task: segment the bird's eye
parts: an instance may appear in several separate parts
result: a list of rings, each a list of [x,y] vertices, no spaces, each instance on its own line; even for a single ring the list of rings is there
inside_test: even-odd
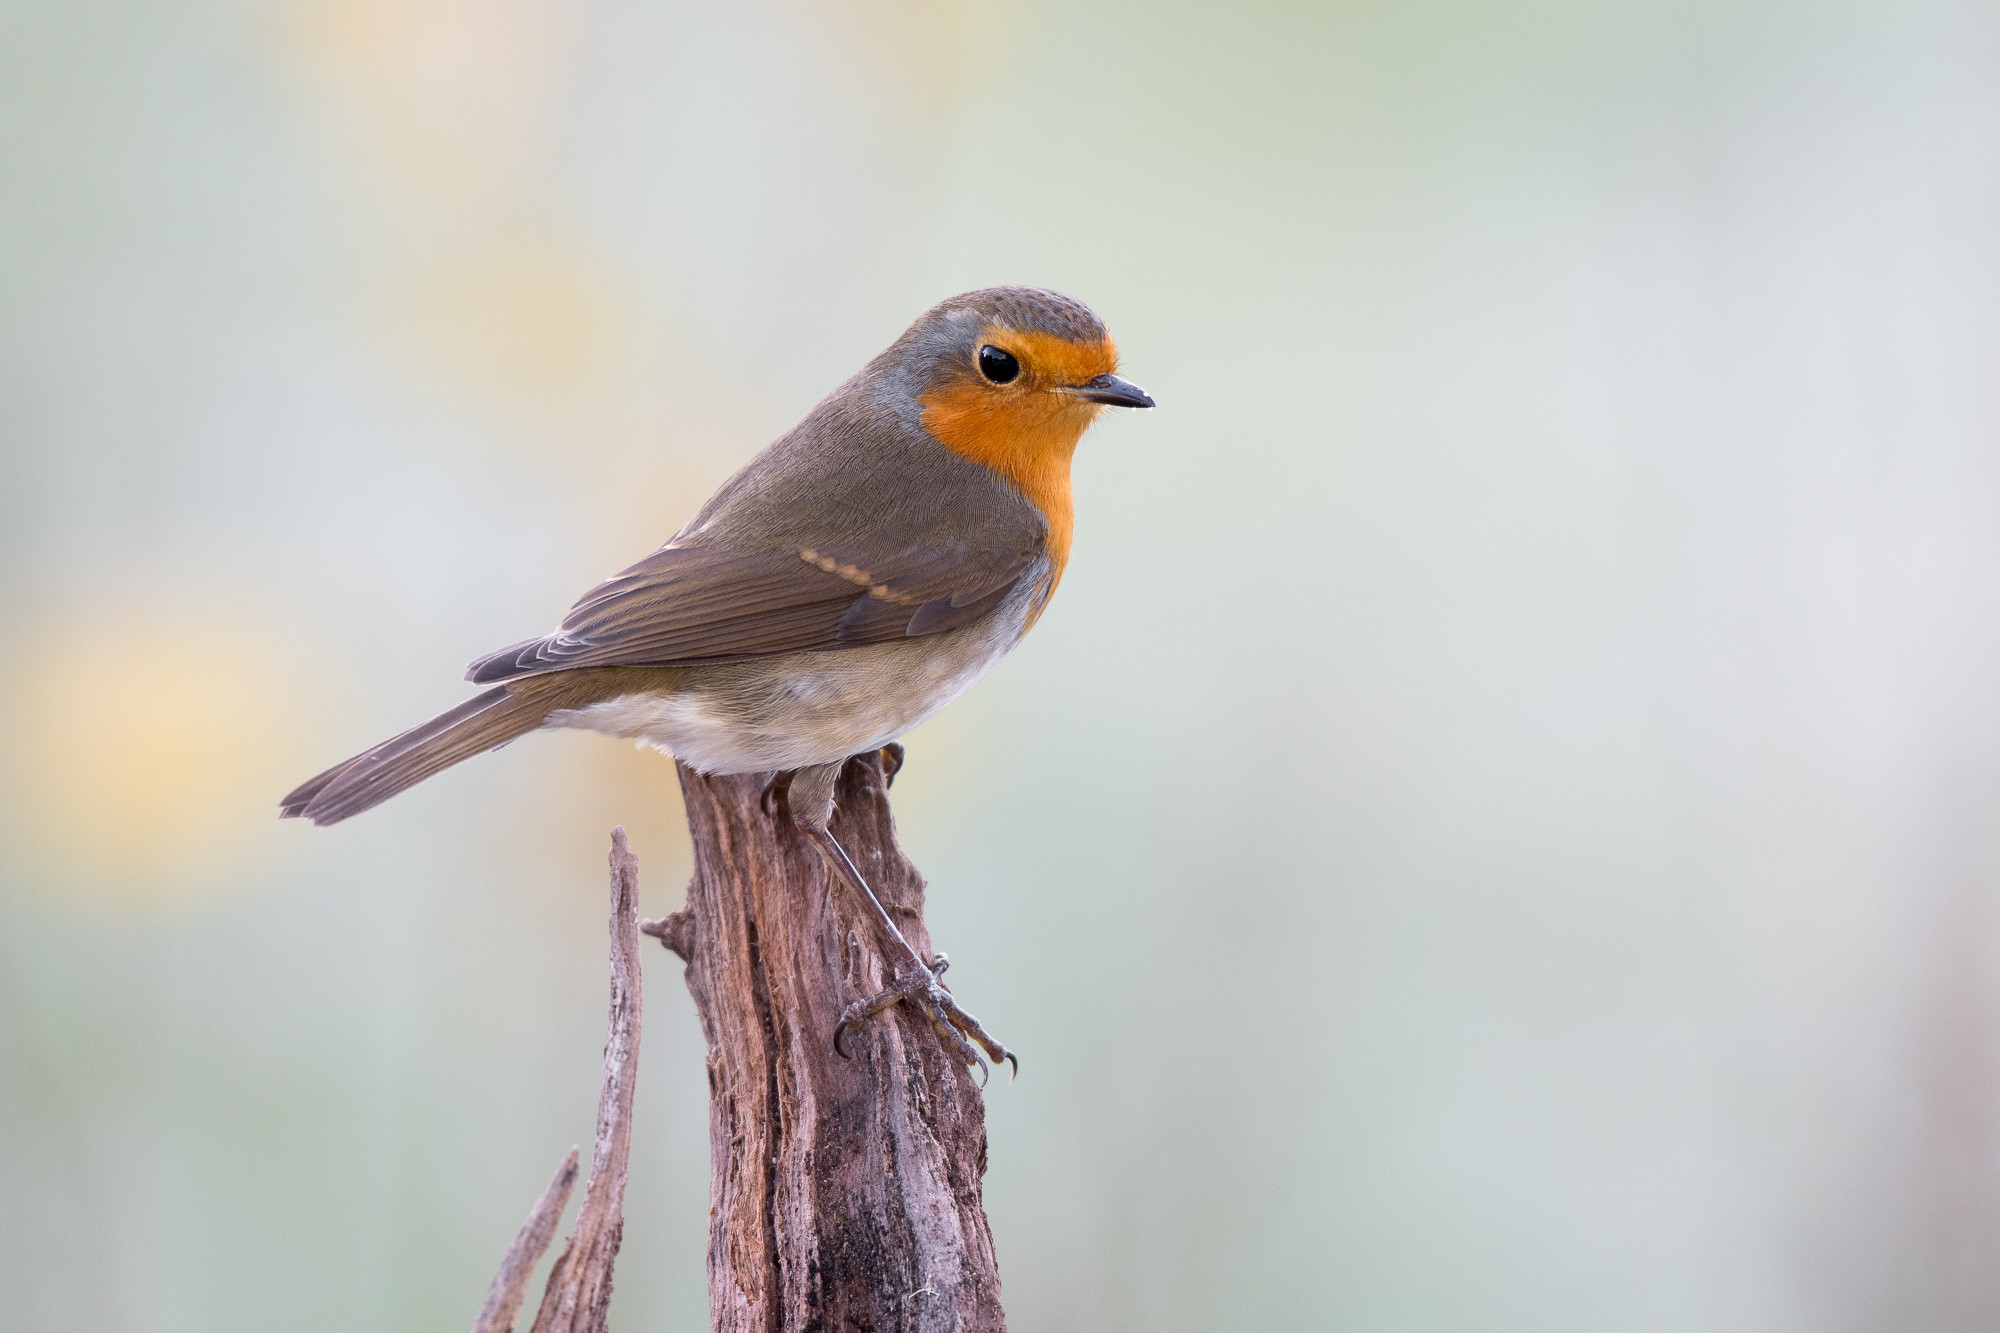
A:
[[[1017,378],[1021,369],[1019,361],[1014,355],[997,346],[989,344],[981,347],[978,354],[978,362],[981,373],[988,380],[996,384],[1006,384]]]

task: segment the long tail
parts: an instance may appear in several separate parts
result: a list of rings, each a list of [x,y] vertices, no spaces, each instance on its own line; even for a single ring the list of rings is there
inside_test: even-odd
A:
[[[281,817],[303,817],[318,825],[330,825],[366,810],[454,764],[504,744],[542,725],[555,701],[540,692],[523,697],[502,686],[487,691],[438,716],[320,774],[289,793],[281,803]]]

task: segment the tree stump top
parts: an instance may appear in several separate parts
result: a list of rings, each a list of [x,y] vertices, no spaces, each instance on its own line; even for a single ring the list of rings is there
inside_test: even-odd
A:
[[[679,767],[696,856],[688,907],[651,932],[688,959],[687,978],[707,1040],[713,1163],[709,1271],[714,1329],[790,1333],[808,1330],[997,1330],[1004,1327],[993,1246],[980,1198],[987,1153],[981,1090],[973,1075],[947,1052],[925,1020],[899,1005],[848,1034],[846,1059],[833,1051],[834,1028],[849,1001],[881,990],[890,978],[873,922],[788,820],[764,813],[759,776],[709,777]],[[933,953],[922,917],[924,881],[896,845],[880,756],[851,760],[839,781],[833,831],[910,942],[927,958]]]

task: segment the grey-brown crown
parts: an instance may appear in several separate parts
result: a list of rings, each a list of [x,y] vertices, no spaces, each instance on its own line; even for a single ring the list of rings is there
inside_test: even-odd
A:
[[[1045,332],[1081,344],[1105,339],[1109,333],[1101,321],[1086,304],[1058,292],[1033,287],[1005,286],[975,290],[942,301],[915,322],[913,333],[933,323],[953,323],[966,314],[978,316],[982,323],[1000,323],[1025,331]]]

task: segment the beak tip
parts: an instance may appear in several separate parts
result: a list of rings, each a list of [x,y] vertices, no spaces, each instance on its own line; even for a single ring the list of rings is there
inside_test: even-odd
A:
[[[1154,398],[1138,386],[1116,375],[1104,373],[1071,391],[1079,396],[1097,404],[1138,409],[1150,409],[1156,406]]]

